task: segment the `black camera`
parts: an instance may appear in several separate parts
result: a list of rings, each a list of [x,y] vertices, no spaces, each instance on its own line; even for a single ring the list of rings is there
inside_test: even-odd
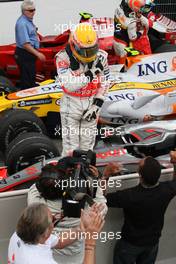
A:
[[[90,185],[90,178],[94,177],[91,172],[89,168],[90,165],[96,166],[96,153],[90,150],[89,151],[75,150],[73,153],[73,157],[66,157],[60,160],[58,164],[60,167],[66,171],[66,180],[68,184],[65,188],[63,194],[62,203],[62,207],[64,216],[70,217],[74,217],[79,218],[81,213],[81,209],[83,209],[86,201],[91,205],[93,204],[94,193]]]

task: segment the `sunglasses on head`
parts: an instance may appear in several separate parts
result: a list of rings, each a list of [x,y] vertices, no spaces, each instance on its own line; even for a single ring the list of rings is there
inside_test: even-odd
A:
[[[36,9],[32,9],[28,10],[25,10],[31,13],[36,11]]]

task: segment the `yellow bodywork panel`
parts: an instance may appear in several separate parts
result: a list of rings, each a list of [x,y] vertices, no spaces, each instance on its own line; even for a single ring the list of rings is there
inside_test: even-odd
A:
[[[63,93],[53,93],[51,94],[47,94],[34,96],[23,98],[11,100],[9,100],[7,96],[1,96],[0,99],[0,112],[10,108],[17,109],[21,109],[32,110],[37,116],[41,117],[45,117],[49,111],[58,112],[60,112],[60,101],[62,94]]]
[[[3,94],[0,97],[0,112],[10,108],[17,109],[24,109],[33,111],[37,116],[42,117],[46,117],[48,112],[60,112],[60,100],[62,96],[62,87],[57,83],[53,83],[53,80],[48,80],[42,84],[44,85],[20,91],[13,93],[7,95]],[[169,80],[167,81],[158,82],[150,83],[146,83],[128,82],[112,84],[111,88],[109,89],[109,93],[116,91],[130,89],[137,89],[152,90],[156,91],[161,94],[165,94],[172,91],[176,89],[176,80]]]

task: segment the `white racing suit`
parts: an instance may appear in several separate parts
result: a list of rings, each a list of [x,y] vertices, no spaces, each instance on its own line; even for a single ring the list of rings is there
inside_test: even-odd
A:
[[[134,42],[136,40],[141,36],[141,32],[138,29],[138,24],[140,23],[142,27],[148,29],[149,25],[147,17],[146,19],[142,14],[140,18],[136,18],[134,11],[128,14],[130,15],[126,16],[122,8],[120,6],[115,10],[114,21],[114,48],[116,55],[120,56],[120,61],[118,62],[124,64],[126,58],[127,52],[125,51],[125,47],[129,46],[130,42]]]
[[[62,156],[66,156],[71,151],[77,149],[81,149],[86,151],[93,148],[95,143],[96,132],[97,126],[97,122],[96,118],[89,121],[82,119],[85,112],[93,107],[93,103],[95,98],[104,100],[106,93],[108,92],[109,84],[108,77],[109,79],[109,69],[107,61],[107,54],[105,51],[101,50],[98,51],[96,60],[92,63],[83,64],[77,61],[73,55],[68,44],[65,51],[60,51],[56,56],[56,64],[58,76],[58,80],[61,84],[63,89],[64,94],[61,100],[60,108],[62,128],[62,137],[63,149]],[[103,70],[98,76],[95,82],[90,82],[90,80],[86,77],[84,73],[93,68],[97,62],[97,60],[101,60],[103,66]]]

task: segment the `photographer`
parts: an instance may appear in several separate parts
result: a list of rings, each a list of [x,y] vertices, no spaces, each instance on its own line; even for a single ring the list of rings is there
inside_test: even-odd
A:
[[[64,188],[58,184],[69,182],[70,176],[73,173],[74,167],[75,158],[70,157],[66,157],[59,161],[57,166],[51,165],[46,165],[42,170],[37,183],[31,186],[28,193],[28,204],[35,202],[45,203],[51,211],[57,222],[54,228],[54,233],[59,233],[64,231],[64,243],[67,243],[67,248],[63,243],[62,249],[57,250],[57,255],[60,263],[78,263],[82,264],[84,257],[84,248],[85,244],[83,239],[71,239],[70,235],[72,234],[71,229],[79,226],[80,222],[80,215],[72,217],[69,215],[63,215],[62,211],[63,205],[63,193],[66,193],[66,188]],[[98,187],[95,194],[94,202],[99,203],[104,203],[104,207],[102,211],[104,215],[107,213],[106,200],[103,195],[102,188]],[[95,166],[89,165],[90,171],[93,175],[96,179],[99,173]],[[67,208],[65,210],[67,214],[71,210],[73,214],[77,211],[77,208],[72,210]],[[82,200],[80,203],[82,208],[84,208],[84,203]],[[82,189],[80,193],[85,192]],[[72,201],[75,203],[77,201]]]

